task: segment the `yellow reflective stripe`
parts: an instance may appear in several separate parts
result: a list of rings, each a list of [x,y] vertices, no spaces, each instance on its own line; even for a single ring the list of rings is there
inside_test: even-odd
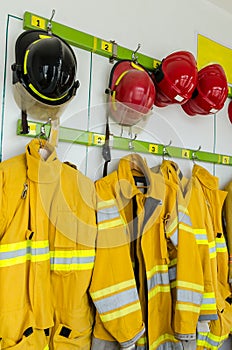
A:
[[[88,270],[93,269],[94,263],[86,263],[82,264],[51,264],[51,270],[54,271],[72,271],[70,270],[79,271]]]
[[[168,266],[171,267],[177,264],[177,258],[175,258],[171,260]]]
[[[124,226],[124,223],[121,217],[119,219],[111,220],[107,221],[103,223],[99,223],[98,225],[98,229],[101,230],[108,228],[110,228],[114,227],[119,226],[119,225]]]
[[[117,92],[113,91],[111,96],[112,104],[114,111],[117,111],[116,103],[115,99],[116,101],[115,95],[116,97],[116,93]]]
[[[24,69],[24,74],[27,74],[27,63],[26,65],[28,56],[29,53],[29,51],[28,49],[25,53],[24,62],[24,67],[23,65]]]
[[[193,289],[198,291],[202,291],[203,293],[204,287],[204,286],[197,284],[185,281],[175,281],[171,283],[171,287],[182,287],[187,288],[192,290]]]
[[[117,318],[119,318],[129,314],[136,311],[140,309],[140,307],[141,307],[139,302],[136,302],[136,303],[119,310],[111,312],[107,314],[103,315],[101,313],[100,317],[103,322],[111,321]]]
[[[154,275],[154,273],[162,271],[163,273],[163,271],[168,272],[168,266],[166,265],[158,265],[154,266],[150,271],[147,271],[147,278],[149,278]]]
[[[111,199],[109,200],[108,200],[100,202],[97,203],[97,208],[100,209],[108,207],[115,205],[115,200]]]
[[[199,229],[193,229],[194,233],[199,234],[206,234],[207,233],[206,229],[201,229],[197,228]]]
[[[131,66],[136,69],[142,71],[144,71],[144,69],[140,66],[136,64],[133,62],[131,62]]]
[[[38,248],[45,248],[49,246],[49,244],[48,240],[38,241],[25,240],[25,241],[13,243],[3,244],[0,245],[0,253],[13,251],[21,249],[24,249],[28,247],[31,247],[35,249]]]
[[[46,100],[53,101],[57,101],[62,99],[66,96],[67,96],[68,93],[66,93],[60,97],[56,98],[51,98],[46,96],[42,94],[30,83],[29,85],[28,85],[31,90],[37,95],[42,98]]]
[[[93,249],[89,250],[71,250],[69,251],[65,250],[51,251],[50,253],[51,257],[86,257],[91,257],[95,256],[95,250]]]
[[[44,349],[45,350],[49,350],[49,346],[47,344]]]
[[[118,77],[118,78],[115,83],[115,86],[117,86],[121,80],[129,71],[129,70],[125,71]]]
[[[132,286],[135,286],[135,280],[133,279],[130,280],[122,282],[119,283],[109,287],[107,287],[98,291],[90,293],[92,298],[93,299],[97,299],[113,293],[118,292],[121,290],[125,289]]]
[[[158,347],[161,342],[170,340],[171,341],[177,343],[175,342],[179,342],[178,341],[173,335],[166,333],[162,335],[159,338],[153,342],[149,347],[150,350],[155,349]]]
[[[180,223],[179,226],[179,228],[185,230],[186,231],[194,234],[194,232],[193,228],[190,227],[185,225],[182,223]]]
[[[143,336],[140,338],[139,339],[136,343],[136,345],[143,345],[147,343],[147,339],[146,336]]]
[[[201,304],[200,309],[203,310],[216,310],[216,303],[212,304]]]
[[[176,305],[176,309],[182,311],[189,311],[187,312],[191,311],[189,312],[199,313],[200,309],[200,307],[194,306],[193,305],[181,304],[177,303]]]
[[[148,296],[148,300],[149,300],[156,295],[161,292],[170,292],[170,285],[163,286],[157,285],[157,286],[150,291],[149,290]]]
[[[178,210],[179,210],[186,214],[189,214],[189,212],[187,208],[182,205],[179,204],[178,206]]]
[[[168,227],[167,229],[166,227],[166,231],[167,235],[170,235],[172,231],[176,229],[177,227],[177,217]]]
[[[49,39],[52,37],[48,35],[43,35],[41,34],[39,35],[40,39]]]

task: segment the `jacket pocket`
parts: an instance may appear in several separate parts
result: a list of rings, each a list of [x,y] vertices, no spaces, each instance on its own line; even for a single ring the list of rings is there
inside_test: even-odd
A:
[[[91,329],[87,329],[86,331],[81,333],[78,331],[74,329],[72,329],[66,325],[60,323],[55,333],[53,341],[55,350],[90,350],[91,344]]]
[[[47,350],[48,348],[48,344],[46,338],[46,336],[44,330],[33,329],[32,327],[28,327],[24,332],[20,340],[16,341],[6,338],[2,338],[0,344],[0,349],[3,350],[34,350]]]

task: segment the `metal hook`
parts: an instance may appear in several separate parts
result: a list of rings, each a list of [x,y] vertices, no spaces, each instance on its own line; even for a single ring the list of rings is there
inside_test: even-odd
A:
[[[137,48],[132,54],[132,61],[136,63],[137,63],[138,56],[135,56],[139,49],[140,49],[141,45],[139,42]]]
[[[172,140],[171,139],[168,145],[163,145],[163,161],[164,159],[164,158],[166,155],[170,157],[170,155],[167,149],[167,147],[168,147],[172,144]]]
[[[134,149],[133,141],[136,140],[137,136],[137,135],[136,133],[132,139],[131,137],[131,141],[130,139],[128,146],[130,150]],[[131,135],[132,137],[132,134]]]
[[[55,14],[55,9],[53,9],[52,12],[51,16],[48,22],[47,27],[48,34],[51,35],[52,33],[52,21]]]
[[[198,150],[199,152],[201,148],[201,144],[196,151],[195,149],[192,153],[192,160],[195,165],[195,160],[197,160],[198,159],[197,154]]]
[[[37,138],[41,138],[42,137],[46,139],[48,139],[47,135],[46,134],[45,126],[50,123],[51,123],[51,118],[49,118],[48,121],[47,121],[40,126],[40,132],[37,136]]]

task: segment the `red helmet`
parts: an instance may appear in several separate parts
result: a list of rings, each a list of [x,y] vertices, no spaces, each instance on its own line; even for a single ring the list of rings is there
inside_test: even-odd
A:
[[[108,93],[109,91],[110,112],[112,117],[120,124],[130,126],[136,124],[140,119],[149,114],[154,103],[155,95],[155,88],[152,80],[148,72],[141,66],[131,61],[125,60],[116,63],[111,71]]]
[[[190,52],[184,51],[179,51],[171,54],[162,60],[161,64],[156,68],[154,72],[153,79],[156,89],[156,94],[155,105],[159,107],[163,107],[175,103],[182,104],[186,102],[192,95],[197,83],[197,66],[196,61],[194,57]]]
[[[213,114],[217,112],[223,108],[226,99],[228,95],[228,86],[226,76],[224,71],[222,67],[218,64],[211,64],[201,69],[198,74],[198,81],[197,86],[193,94],[192,98],[183,105],[182,106],[183,109],[188,115],[193,116],[197,114],[204,115]]]
[[[228,105],[228,116],[231,123],[232,123],[232,101],[231,99]]]

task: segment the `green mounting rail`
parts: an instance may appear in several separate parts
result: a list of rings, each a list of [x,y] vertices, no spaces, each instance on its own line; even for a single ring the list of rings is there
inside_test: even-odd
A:
[[[53,33],[61,37],[71,45],[100,55],[108,58],[113,61],[114,60],[131,60],[135,51],[121,46],[114,41],[110,41],[103,39],[98,38],[94,36],[72,28],[65,25],[60,24],[52,20],[52,33]],[[37,29],[47,30],[49,19],[45,18],[29,12],[24,12],[23,28],[28,30],[31,29]],[[140,53],[136,51],[136,56],[137,62],[147,69],[152,71],[160,61]]]
[[[156,156],[169,156],[172,158],[180,158],[188,160],[193,160],[231,166],[232,164],[232,156],[213,153],[197,150],[164,145],[140,140],[127,138],[111,135],[110,138],[110,148],[132,152],[130,151],[147,154],[152,154]],[[59,126],[59,141],[64,142],[89,146],[93,146],[102,147],[105,142],[105,135],[95,132]],[[41,134],[41,127],[44,127],[45,135],[40,136],[42,137],[48,138],[50,133],[51,126],[48,124],[44,124],[40,122],[28,121],[29,129],[29,134],[22,134],[22,130],[21,119],[19,119],[17,123],[17,135],[36,138]]]

